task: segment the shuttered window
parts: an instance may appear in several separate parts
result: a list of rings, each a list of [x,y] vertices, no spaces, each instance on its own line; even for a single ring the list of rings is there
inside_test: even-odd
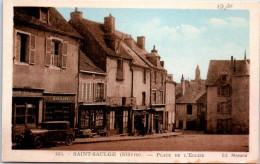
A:
[[[110,124],[110,129],[115,129],[115,111],[110,111],[110,120],[109,118],[110,122],[109,120]]]
[[[46,41],[46,48],[45,61],[45,65],[48,66],[54,66],[62,68],[66,68],[67,66],[67,42],[64,42],[60,39],[48,38],[47,36]]]
[[[15,43],[15,53],[14,57],[16,62],[20,62],[24,63],[33,64],[35,63],[35,59],[36,45],[36,38],[35,36],[28,33],[18,31],[16,32]]]

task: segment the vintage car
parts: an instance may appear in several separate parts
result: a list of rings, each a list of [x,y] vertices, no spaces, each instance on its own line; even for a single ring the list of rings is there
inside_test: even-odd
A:
[[[73,128],[70,128],[70,123],[67,121],[49,121],[47,122],[43,122],[40,129],[30,129],[26,132],[24,134],[24,145],[31,146],[32,146],[35,148],[41,148],[44,144],[49,143],[56,143],[62,141],[64,141],[67,146],[71,145],[75,139],[75,133]]]

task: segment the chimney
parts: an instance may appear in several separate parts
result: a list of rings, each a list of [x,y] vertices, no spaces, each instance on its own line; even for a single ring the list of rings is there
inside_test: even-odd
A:
[[[181,85],[182,91],[182,96],[184,96],[185,92],[185,81],[182,73]]]
[[[132,48],[133,43],[133,39],[131,37],[130,35],[130,37],[126,37],[124,40],[124,41],[128,46],[128,47]]]
[[[115,29],[115,19],[110,13],[109,16],[104,18],[104,26],[105,30],[109,33],[114,33]]]
[[[163,68],[164,66],[164,61],[160,61],[160,64]]]
[[[78,11],[78,8],[76,7],[74,12],[71,12],[70,14],[71,20],[82,20],[82,12]]]
[[[139,48],[144,49],[145,49],[145,37],[144,36],[141,36],[137,37],[137,44]]]
[[[233,66],[233,72],[236,72],[236,59],[234,59]]]
[[[173,74],[167,74],[168,77],[172,82],[173,78]]]
[[[152,53],[156,53],[156,55],[158,51],[155,49],[155,44],[153,47],[153,50],[151,50]]]
[[[244,56],[244,60],[246,60],[246,51],[245,49]]]

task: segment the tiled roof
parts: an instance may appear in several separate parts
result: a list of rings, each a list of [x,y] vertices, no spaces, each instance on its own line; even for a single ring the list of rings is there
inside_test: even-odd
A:
[[[45,8],[49,10],[49,23],[44,22],[37,18],[31,14],[34,11],[39,11],[40,7],[14,7],[14,22],[17,23],[21,24],[28,25],[31,27],[39,28],[44,30],[53,32],[63,34],[74,37],[81,38],[81,37],[68,23],[56,9],[52,7],[47,7]]]
[[[103,70],[94,65],[92,61],[83,53],[85,52],[80,51],[80,70],[94,72],[101,73],[105,73]]]
[[[132,59],[132,57],[127,54],[121,53],[117,53],[108,46],[107,45],[105,41],[105,36],[104,25],[100,23],[95,22],[84,19],[75,21],[70,20],[69,23],[84,37],[89,37],[90,34],[98,43],[106,53],[107,55],[115,57],[120,57],[126,59]]]
[[[205,81],[206,80],[201,80],[201,82],[200,83],[196,81],[186,82],[185,85],[185,91],[184,96],[180,97],[176,99],[176,103],[196,103],[196,100],[200,97],[206,92]],[[176,94],[177,94],[181,92],[181,86],[178,84],[176,88]]]
[[[236,76],[249,75],[249,65],[250,61],[248,60],[236,60],[235,63],[236,69],[234,73],[233,69],[234,70],[231,64],[232,64],[231,60],[211,60],[209,65],[208,72],[207,76],[206,85],[215,85],[215,84],[219,77],[221,73],[225,72],[230,76]]]

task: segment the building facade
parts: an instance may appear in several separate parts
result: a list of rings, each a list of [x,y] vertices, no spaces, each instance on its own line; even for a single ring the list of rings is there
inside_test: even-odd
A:
[[[197,114],[201,112],[199,112],[198,107],[197,100],[206,92],[205,81],[200,78],[200,70],[198,65],[195,71],[195,80],[187,81],[189,80],[184,80],[184,78],[182,75],[181,83],[177,84],[176,91],[176,119],[175,117],[176,123],[176,128],[183,129],[194,130],[198,130],[197,119],[203,119],[199,117],[202,116]]]
[[[19,135],[23,131],[28,128],[36,128],[42,121],[61,121],[65,120],[70,122],[72,127],[76,126],[77,85],[78,61],[78,42],[81,37],[54,8],[44,7],[14,7],[14,25],[13,38],[14,44],[13,55],[13,96],[12,103],[13,109],[12,114],[13,136]]]
[[[89,58],[80,50],[80,56],[79,61],[80,67],[79,72],[78,103],[78,127],[84,136],[90,128],[92,133],[96,132],[99,134],[102,132],[106,132],[108,127],[106,106],[108,105],[107,96],[107,80],[106,73],[99,68],[95,66]]]
[[[249,60],[246,59],[246,53],[244,60],[233,60],[233,56],[230,60],[211,60],[210,63],[206,82],[207,90],[207,132],[212,133],[226,133],[237,134],[241,133],[248,134],[249,132],[249,78],[250,74],[249,67]]]
[[[98,23],[87,20],[82,17],[82,12],[76,11],[71,13],[70,25],[84,37],[81,48],[82,50],[92,62],[106,74],[106,87],[107,85],[106,100],[109,102],[106,108],[107,128],[109,135],[116,134],[122,134],[129,133],[130,128],[131,124],[129,120],[132,118],[130,114],[136,100],[133,96],[132,88],[133,86],[133,72],[131,67],[133,60],[131,56],[126,53],[121,45],[121,40],[117,37],[115,27],[115,18],[111,15],[104,18],[104,23]]]
[[[173,80],[173,76],[172,74],[168,74],[166,78],[166,95],[165,106],[168,116],[168,120],[166,117],[165,122],[165,130],[169,131],[173,131],[175,126],[175,96],[176,84]]]

